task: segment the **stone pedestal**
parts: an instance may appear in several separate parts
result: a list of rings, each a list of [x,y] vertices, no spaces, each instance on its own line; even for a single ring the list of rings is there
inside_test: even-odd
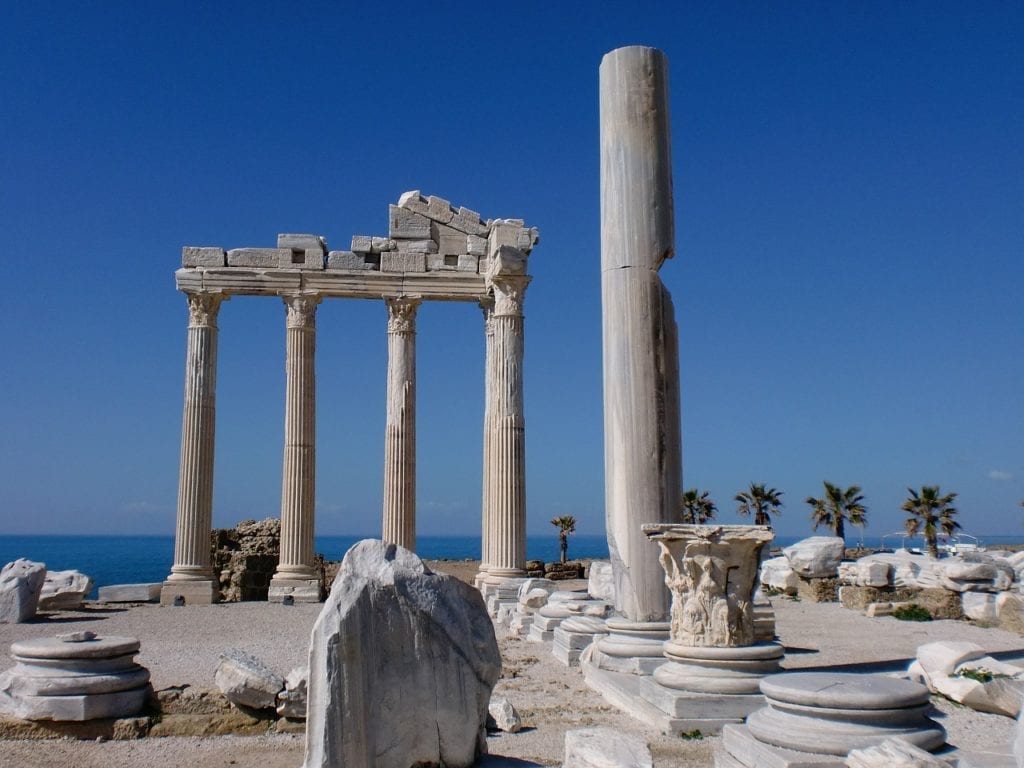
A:
[[[727,726],[723,731],[723,746],[735,763],[752,768],[765,765],[809,765],[840,768],[851,750],[875,746],[894,736],[927,751],[937,749],[945,743],[945,733],[941,726],[927,716],[931,707],[928,689],[911,681],[874,675],[807,672],[778,674],[764,678],[760,684],[767,705],[748,716],[746,726]]]
[[[10,651],[17,664],[0,675],[0,712],[26,720],[71,721],[127,717],[140,714],[150,691],[148,670],[135,663],[134,658],[140,647],[138,639],[126,637],[96,637],[92,632],[81,632],[52,638],[39,638],[13,643]]]
[[[553,634],[552,655],[558,660],[567,666],[577,666],[581,655],[586,648],[599,638],[605,637],[608,633],[605,619],[590,616],[578,615],[572,615],[561,622],[554,630]]]
[[[210,536],[212,525],[212,512],[217,352],[217,316],[223,296],[213,293],[188,293],[189,318],[177,512],[174,563],[161,591],[161,604],[172,605],[180,598],[187,604],[209,604],[217,601],[219,594],[218,582],[211,568]]]
[[[412,552],[416,552],[416,366],[415,361],[416,315],[420,302],[420,298],[404,296],[385,300],[388,311],[388,359],[382,540],[389,543],[394,543]]]
[[[315,433],[315,312],[321,298],[316,295],[298,294],[283,297],[286,308],[286,384],[285,439],[282,486],[280,561],[269,586],[268,601],[279,601],[288,596],[298,602],[318,602],[321,598],[321,584],[314,567],[315,487],[316,444]]]

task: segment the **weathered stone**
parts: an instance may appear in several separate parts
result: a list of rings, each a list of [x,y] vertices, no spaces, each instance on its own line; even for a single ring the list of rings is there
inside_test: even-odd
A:
[[[352,237],[350,248],[352,252],[359,253],[372,253],[373,236],[357,235]]]
[[[277,712],[280,716],[292,719],[305,719],[307,711],[307,694],[309,671],[309,666],[303,666],[293,669],[284,679],[284,690],[278,693],[277,699],[278,701]]]
[[[809,602],[819,603],[824,602],[836,602],[838,598],[838,578],[812,578],[808,579],[800,578],[797,587],[797,594],[800,598]]]
[[[424,253],[418,253],[399,251],[393,251],[380,254],[380,270],[383,272],[426,272],[426,262]]]
[[[290,262],[292,254],[291,249],[269,248],[240,248],[227,251],[227,263],[229,267],[246,267],[276,269],[285,261]]]
[[[929,610],[933,618],[940,619],[959,619],[963,616],[960,594],[941,588],[924,588],[914,597],[913,601]]]
[[[186,246],[182,248],[182,267],[201,267],[214,268],[226,266],[226,254],[223,248],[217,247],[202,247]]]
[[[489,704],[488,711],[489,718],[487,726],[493,729],[514,734],[522,729],[522,723],[520,715],[511,703],[505,697],[492,697]]]
[[[486,257],[488,253],[487,247],[488,242],[486,238],[474,235],[465,235],[466,246],[465,246],[467,254],[479,257]]]
[[[81,607],[82,602],[93,588],[93,580],[88,576],[76,570],[47,571],[38,604],[38,610],[72,610]]]
[[[325,237],[313,234],[278,234],[277,239],[277,247],[280,249],[287,249],[304,251],[309,250],[319,251],[321,256],[325,254],[327,250]]]
[[[453,217],[455,213],[449,201],[433,195],[427,197],[427,208],[425,215],[432,220],[443,225],[450,221]]]
[[[138,584],[126,584],[102,586],[98,590],[98,602],[103,603],[132,602],[159,602],[162,583],[140,583]]]
[[[434,240],[428,238],[426,239],[398,239],[394,240],[397,251],[420,254],[432,254],[437,252],[438,246]]]
[[[519,596],[519,604],[527,609],[533,610],[537,610],[548,602],[549,592],[543,589],[536,588],[531,590],[524,596]]]
[[[398,206],[417,213],[425,214],[428,209],[428,203],[419,190],[414,190],[403,193],[400,197],[398,202]]]
[[[388,251],[396,250],[398,246],[395,241],[389,238],[379,237],[373,237],[371,240],[371,253],[380,253]]]
[[[0,572],[0,623],[19,623],[27,621],[35,616],[46,576],[46,568],[44,564],[21,558],[5,565]]]
[[[764,587],[791,595],[796,595],[800,579],[790,566],[787,557],[775,557],[764,560],[761,565],[760,576],[760,582]]]
[[[891,738],[876,745],[850,751],[845,763],[848,768],[950,768],[950,763],[931,754],[900,739]]]
[[[480,214],[465,207],[460,207],[454,214],[452,218],[447,222],[448,226],[465,233],[468,235],[481,236],[487,236],[489,229],[487,224],[481,221]]]
[[[431,235],[431,222],[427,217],[398,206],[389,205],[389,230],[388,237],[396,239],[402,238],[415,239],[429,239]]]
[[[961,604],[964,615],[971,620],[986,623],[995,624],[999,617],[998,596],[994,593],[971,591],[964,591],[961,595]]]
[[[479,592],[456,578],[432,572],[410,551],[369,539],[358,543],[347,553],[327,601],[313,629],[310,656],[309,698],[305,768],[324,768],[341,764],[401,768],[420,763],[442,763],[453,768],[469,767],[485,748],[487,708],[502,664],[493,628]]]
[[[228,648],[221,653],[215,676],[216,685],[232,703],[257,709],[275,707],[278,693],[285,687],[284,680],[255,656],[234,648]]]
[[[919,646],[915,663],[908,670],[909,675],[918,677],[932,691],[979,711],[1017,717],[1021,709],[1021,701],[1024,694],[1024,670],[986,655],[982,646],[967,642],[939,641]]]
[[[1001,629],[1024,635],[1024,599],[1020,594],[1004,593],[1000,596],[998,622]]]
[[[653,758],[645,741],[638,735],[607,727],[593,727],[566,731],[565,737],[565,753],[562,768],[653,768]]]
[[[492,251],[488,258],[488,268],[487,275],[491,278],[502,275],[525,275],[527,258],[523,252],[511,246],[502,246],[496,251]]]
[[[464,254],[460,254],[457,258],[457,262],[456,271],[460,272],[477,273],[479,260],[477,256]]]
[[[614,603],[615,591],[614,572],[610,562],[600,561],[593,561],[590,566],[588,576],[588,594],[593,598]]]
[[[443,255],[458,255],[467,253],[467,235],[464,233],[434,221],[431,225],[431,238],[438,244],[437,252]]]
[[[380,270],[380,265],[379,256],[373,256],[369,254],[357,253],[350,251],[332,251],[328,254],[327,261],[327,269],[334,269],[361,270]]]
[[[845,543],[843,539],[838,537],[812,536],[783,549],[783,553],[789,562],[793,571],[803,578],[827,578],[836,576],[838,566],[845,553]]]

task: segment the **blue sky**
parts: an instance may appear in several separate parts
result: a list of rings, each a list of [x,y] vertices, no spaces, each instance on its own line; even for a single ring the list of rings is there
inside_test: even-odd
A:
[[[0,533],[172,533],[174,528],[187,311],[173,281],[182,245],[274,246],[277,232],[316,232],[343,249],[353,234],[385,234],[387,206],[407,189],[421,189],[495,217],[521,217],[541,230],[526,305],[526,391],[529,530],[545,535],[553,515],[575,514],[583,533],[603,532],[603,479],[599,243],[598,64],[606,51],[631,43],[661,47],[669,58],[678,255],[661,270],[675,301],[680,334],[685,485],[710,489],[724,521],[735,521],[733,495],[754,480],[785,491],[779,534],[810,533],[805,496],[820,493],[822,480],[863,486],[874,536],[900,528],[906,487],[932,483],[958,493],[963,527],[974,534],[1024,534],[1024,310],[1024,56],[1024,9],[1015,3],[519,3],[496,7],[478,3],[35,3],[0,5],[0,226],[5,287],[0,315]],[[383,454],[386,314],[381,303],[333,300],[318,311],[318,533],[379,533]],[[482,315],[475,305],[428,305],[420,311],[418,344],[419,530],[423,534],[478,533],[483,375]],[[284,308],[276,299],[235,297],[221,308],[214,524],[279,514],[282,451]]]

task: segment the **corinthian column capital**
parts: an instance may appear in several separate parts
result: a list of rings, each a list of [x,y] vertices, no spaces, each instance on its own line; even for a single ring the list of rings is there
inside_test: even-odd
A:
[[[218,311],[221,303],[226,297],[218,293],[187,293],[189,312],[189,327],[205,327],[216,328]]]
[[[292,294],[281,296],[286,307],[287,323],[287,328],[306,328],[315,326],[315,311],[322,298],[319,294]]]
[[[525,293],[531,277],[524,275],[502,275],[491,277],[488,281],[494,292],[494,308],[493,315],[498,316],[522,316]]]
[[[397,297],[388,297],[384,299],[388,312],[388,334],[415,334],[415,325],[417,310],[422,301],[421,297],[415,296],[401,296]]]

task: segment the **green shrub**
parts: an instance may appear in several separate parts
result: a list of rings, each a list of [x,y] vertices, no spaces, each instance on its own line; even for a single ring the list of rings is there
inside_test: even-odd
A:
[[[684,740],[699,740],[703,738],[702,732],[698,728],[690,731],[681,733],[680,738]]]
[[[893,612],[893,617],[899,620],[906,621],[916,621],[920,622],[927,621],[931,621],[933,617],[928,609],[922,606],[913,603],[909,605],[897,608]]]

